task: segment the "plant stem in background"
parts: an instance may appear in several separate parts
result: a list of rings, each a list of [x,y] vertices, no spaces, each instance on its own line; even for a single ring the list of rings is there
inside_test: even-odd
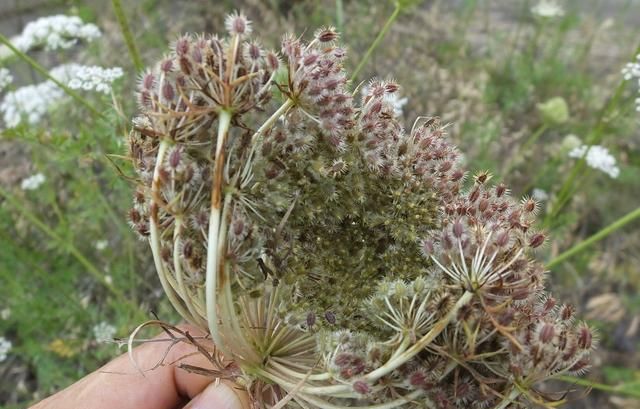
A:
[[[106,119],[104,115],[85,99],[67,86],[51,76],[47,70],[27,55],[16,48],[4,35],[0,33],[0,43],[5,45],[18,57],[29,64],[36,71],[59,87],[68,95],[83,105],[95,116],[104,119]]]
[[[343,33],[344,31],[344,10],[343,1],[341,0],[336,0],[336,25],[338,32]]]
[[[352,82],[357,79],[358,75],[365,65],[371,56],[374,50],[375,50],[386,35],[389,30],[398,16],[402,8],[401,4],[397,1],[395,8],[393,12],[387,20],[383,27],[371,45],[368,49],[356,68],[353,72],[350,81]]]
[[[138,50],[135,44],[133,36],[130,30],[129,25],[120,0],[112,0],[112,6],[123,36],[136,71],[141,72],[144,67]]]
[[[585,159],[590,149],[586,149],[582,156],[573,167],[569,175],[563,184],[551,209],[545,219],[543,224],[546,228],[551,224],[551,220],[560,212],[571,197],[575,181],[585,168],[586,164],[586,159]],[[590,146],[599,143],[603,138],[606,123],[610,120],[610,116],[617,108],[627,82],[624,78],[618,85],[613,95],[605,105],[600,112],[597,123],[586,139],[586,145]],[[640,53],[640,45],[636,48],[632,58]]]
[[[640,207],[620,218],[590,237],[557,256],[548,263],[546,267],[550,268],[562,262],[568,258],[573,256],[584,250],[593,244],[606,237],[615,231],[630,223],[640,217]]]
[[[631,396],[636,398],[640,398],[640,392],[636,386],[638,383],[636,382],[628,384],[621,384],[616,386],[598,383],[589,380],[567,375],[562,375],[554,378],[561,381],[571,383],[578,385],[585,386],[595,389],[613,393],[623,395]],[[628,385],[634,385],[634,388],[622,389],[622,388]]]
[[[133,309],[138,310],[137,306],[132,304],[122,292],[106,280],[106,275],[102,272],[81,253],[73,243],[61,237],[34,214],[29,211],[26,206],[9,193],[0,187],[0,196],[4,197],[6,201],[23,215],[29,221],[57,244],[64,248],[85,267],[90,274],[113,294],[121,303],[129,305]]]

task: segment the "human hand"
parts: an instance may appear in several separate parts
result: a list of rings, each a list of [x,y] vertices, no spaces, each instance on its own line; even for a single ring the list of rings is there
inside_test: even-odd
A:
[[[41,401],[29,409],[185,409],[241,409],[249,407],[247,394],[229,382],[211,383],[212,378],[188,372],[173,365],[164,365],[141,374],[134,367],[125,353],[67,388]],[[134,355],[140,368],[145,369],[153,367],[165,354],[168,345],[163,342],[150,342],[135,348]],[[171,348],[163,362],[173,362],[196,351],[194,347],[180,341]],[[198,353],[180,360],[180,363],[206,368],[211,368],[209,361],[202,355]],[[180,327],[195,337],[203,334],[197,328],[188,326]],[[165,334],[157,338],[166,338]]]

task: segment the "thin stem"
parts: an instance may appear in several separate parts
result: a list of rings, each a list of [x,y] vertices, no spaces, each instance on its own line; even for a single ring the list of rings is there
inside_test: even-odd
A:
[[[410,393],[406,396],[389,402],[378,404],[357,406],[343,406],[336,404],[332,404],[309,395],[302,393],[301,398],[323,409],[348,409],[352,408],[359,409],[390,409],[402,406],[415,400],[420,398],[420,403],[425,407],[430,409],[436,407],[435,404],[424,395],[424,391],[420,390],[417,390]]]
[[[193,318],[197,320],[198,324],[206,326],[206,322],[202,322],[200,311],[194,306],[191,291],[189,291],[185,285],[184,276],[182,269],[182,257],[180,254],[180,247],[183,224],[182,217],[176,215],[174,224],[173,241],[173,251],[174,273],[179,295]]]
[[[594,382],[587,379],[583,379],[571,376],[565,375],[557,376],[553,378],[564,382],[572,383],[577,385],[591,387],[591,388],[608,392],[640,398],[640,391],[636,390],[638,388],[620,389],[626,385],[625,384],[617,385],[610,385],[599,383]],[[638,384],[635,381],[634,384]]]
[[[220,226],[221,208],[221,190],[222,186],[215,186],[222,183],[223,157],[223,148],[229,129],[232,116],[230,112],[223,110],[219,113],[218,122],[218,126],[217,143],[214,162],[214,171],[212,195],[212,202],[209,223],[207,247],[207,254],[205,290],[206,306],[208,326],[212,339],[218,348],[220,348],[225,356],[230,356],[228,352],[228,348],[223,341],[219,327],[218,318],[218,299],[219,275],[223,275],[225,271],[218,271],[219,266],[218,255],[218,238]]]
[[[393,12],[387,20],[382,29],[377,36],[374,41],[368,49],[365,54],[356,68],[353,72],[350,81],[352,82],[357,79],[358,75],[363,68],[366,64],[371,56],[373,52],[378,46],[385,36],[398,16],[402,8],[398,1]]]
[[[503,409],[510,405],[512,403],[518,398],[521,393],[517,388],[514,388],[506,398],[502,400],[500,404],[495,407],[494,409]]]
[[[388,374],[404,364],[423,350],[437,337],[438,337],[456,316],[459,309],[468,304],[475,295],[471,292],[464,292],[453,307],[448,311],[446,315],[433,325],[431,330],[405,351],[401,354],[395,355],[384,364],[375,370],[360,378],[367,383],[372,384],[380,378]],[[331,395],[350,391],[352,387],[349,385],[341,384],[337,385],[313,386],[306,386],[299,388],[300,393],[319,395]],[[278,379],[271,379],[274,377],[265,371],[261,371],[261,375],[280,383],[284,380]]]
[[[469,292],[465,292],[458,300],[452,309],[441,319],[433,325],[432,329],[407,350],[394,359],[387,362],[379,368],[366,375],[364,379],[371,382],[376,380],[392,371],[405,363],[419,353],[437,337],[449,324],[456,316],[459,309],[468,304],[473,297],[473,293]]]
[[[262,134],[273,125],[275,121],[281,117],[288,109],[294,105],[294,101],[289,98],[260,126],[260,127],[252,136],[251,140],[252,146]]]
[[[620,218],[590,237],[557,256],[548,263],[546,267],[551,268],[559,264],[565,260],[579,253],[619,229],[630,223],[640,217],[640,207]]]
[[[30,57],[15,47],[4,35],[0,33],[0,43],[4,44],[18,57],[29,64],[36,71],[59,87],[68,95],[83,105],[95,116],[104,119],[108,119],[84,98],[64,84],[50,75],[47,70]]]
[[[159,220],[159,204],[154,202],[152,206],[150,218],[150,235],[149,240],[153,256],[154,262],[161,284],[171,303],[178,313],[193,324],[197,325],[196,319],[186,310],[173,287],[168,281],[168,277],[165,271],[164,264],[162,259],[159,233],[158,228]],[[160,176],[160,169],[170,143],[164,138],[160,143],[158,150],[151,189],[152,197],[154,201],[159,200],[161,194],[159,190]]]
[[[600,142],[604,136],[605,126],[610,120],[609,116],[615,111],[623,94],[627,81],[622,79],[616,88],[613,95],[601,110],[596,125],[586,139],[586,144],[590,148],[585,150],[581,158],[576,162],[569,175],[563,184],[557,196],[556,200],[544,221],[544,226],[548,227],[553,219],[563,208],[566,203],[570,200],[573,186],[576,179],[582,172],[586,165],[585,159],[591,146]],[[640,53],[640,44],[635,50],[632,59]]]
[[[8,202],[36,227],[42,231],[46,235],[55,242],[67,250],[79,263],[83,265],[92,276],[105,287],[122,303],[128,305],[137,311],[138,307],[132,304],[122,292],[105,279],[106,273],[102,272],[81,253],[73,243],[63,238],[42,221],[38,216],[27,210],[27,206],[20,202],[8,192],[0,187],[0,196],[4,197]]]
[[[117,19],[123,36],[135,68],[137,72],[142,71],[144,67],[138,50],[135,44],[133,36],[130,30],[128,22],[122,6],[121,0],[112,0],[112,5],[114,13]]]
[[[344,8],[343,1],[341,0],[336,0],[335,5],[336,3],[336,24],[338,32],[343,33],[344,31]]]

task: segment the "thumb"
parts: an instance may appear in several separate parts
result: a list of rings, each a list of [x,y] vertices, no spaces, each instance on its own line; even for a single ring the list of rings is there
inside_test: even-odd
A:
[[[184,409],[242,409],[249,406],[247,405],[243,405],[243,400],[246,404],[246,394],[242,391],[236,391],[230,386],[222,382],[214,382],[206,387],[206,388],[185,406]],[[239,395],[242,394],[242,399]]]

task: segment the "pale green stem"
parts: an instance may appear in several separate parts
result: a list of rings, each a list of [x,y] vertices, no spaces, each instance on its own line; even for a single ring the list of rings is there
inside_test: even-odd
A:
[[[209,330],[215,345],[220,348],[225,356],[230,356],[228,348],[223,341],[220,330],[218,320],[218,265],[218,246],[217,242],[219,233],[221,218],[221,210],[219,206],[215,206],[212,204],[209,221],[207,248],[207,254],[205,292],[207,318]],[[218,122],[218,130],[214,166],[218,163],[230,125],[232,116],[230,112],[223,110],[219,113]]]
[[[520,396],[521,392],[516,388],[514,388],[507,397],[499,404],[493,409],[504,409],[512,403]]]
[[[132,304],[122,292],[106,280],[106,274],[102,272],[81,253],[73,243],[61,237],[47,225],[36,215],[30,212],[25,205],[17,200],[9,193],[0,187],[0,196],[2,196],[30,222],[52,240],[64,248],[81,264],[82,264],[93,277],[110,291],[121,303],[128,305],[133,309],[137,311],[138,307]]]
[[[620,218],[590,237],[557,256],[548,263],[546,267],[551,268],[559,264],[569,258],[583,251],[592,245],[606,237],[615,231],[621,228],[640,217],[640,207]]]
[[[173,257],[175,278],[179,295],[185,305],[193,318],[194,318],[199,326],[206,325],[201,318],[201,314],[194,305],[192,301],[192,295],[185,285],[184,280],[184,275],[182,269],[182,257],[180,254],[180,248],[182,229],[183,224],[182,217],[176,216],[174,221],[173,244]]]
[[[259,137],[268,129],[273,126],[274,122],[282,116],[288,109],[294,105],[294,101],[289,98],[260,126],[260,127],[252,136],[251,140],[251,144],[254,145]]]
[[[18,57],[29,64],[30,66],[44,77],[51,81],[63,90],[68,95],[84,106],[94,115],[99,118],[106,119],[106,117],[94,107],[85,99],[77,93],[61,82],[50,75],[48,71],[34,60],[24,53],[16,48],[4,35],[0,33],[0,43],[4,44]]]
[[[119,24],[120,28],[135,68],[138,72],[142,71],[144,67],[138,50],[135,44],[134,38],[130,30],[130,28],[120,0],[112,0],[112,5],[114,12]]]
[[[353,72],[350,81],[352,82],[357,79],[358,75],[370,58],[374,51],[378,46],[386,35],[387,33],[398,16],[402,8],[400,4],[396,3],[395,9],[386,22],[374,41],[368,49],[365,54],[356,68]]]
[[[417,399],[421,399],[418,401],[425,407],[429,409],[437,408],[424,394],[424,391],[420,390],[410,392],[407,396],[388,402],[379,404],[367,405],[343,406],[326,402],[309,395],[302,393],[300,398],[322,409],[391,409],[403,406]]]
[[[166,273],[161,255],[161,250],[159,233],[158,228],[158,221],[160,209],[158,209],[154,216],[153,210],[150,219],[150,234],[149,241],[153,256],[154,262],[161,284],[171,303],[178,313],[194,325],[197,325],[195,318],[191,316],[190,312],[186,310],[173,287],[168,281],[168,277]],[[169,146],[169,142],[163,138],[160,143],[158,150],[151,189],[152,195],[152,200],[159,199],[161,194],[159,190],[160,169]],[[158,202],[153,205],[159,207]]]
[[[544,226],[547,227],[551,224],[552,219],[560,212],[566,203],[570,200],[575,180],[582,172],[586,165],[585,159],[588,152],[588,148],[577,162],[576,162],[567,178],[560,189],[556,200],[544,221]],[[600,142],[603,136],[607,124],[610,119],[609,117],[616,109],[625,89],[627,81],[623,79],[616,88],[613,95],[601,110],[596,125],[586,138],[586,143],[589,147]],[[640,45],[635,50],[632,59],[640,53]]]
[[[344,31],[344,8],[343,1],[341,0],[336,0],[336,24],[338,32],[343,33]]]
[[[637,388],[621,389],[625,386],[624,384],[615,386],[606,384],[598,383],[588,380],[566,375],[552,377],[555,379],[565,382],[572,383],[577,385],[590,387],[594,389],[601,390],[607,392],[635,397],[636,398],[640,398],[640,392]],[[637,385],[637,382],[633,383]]]

